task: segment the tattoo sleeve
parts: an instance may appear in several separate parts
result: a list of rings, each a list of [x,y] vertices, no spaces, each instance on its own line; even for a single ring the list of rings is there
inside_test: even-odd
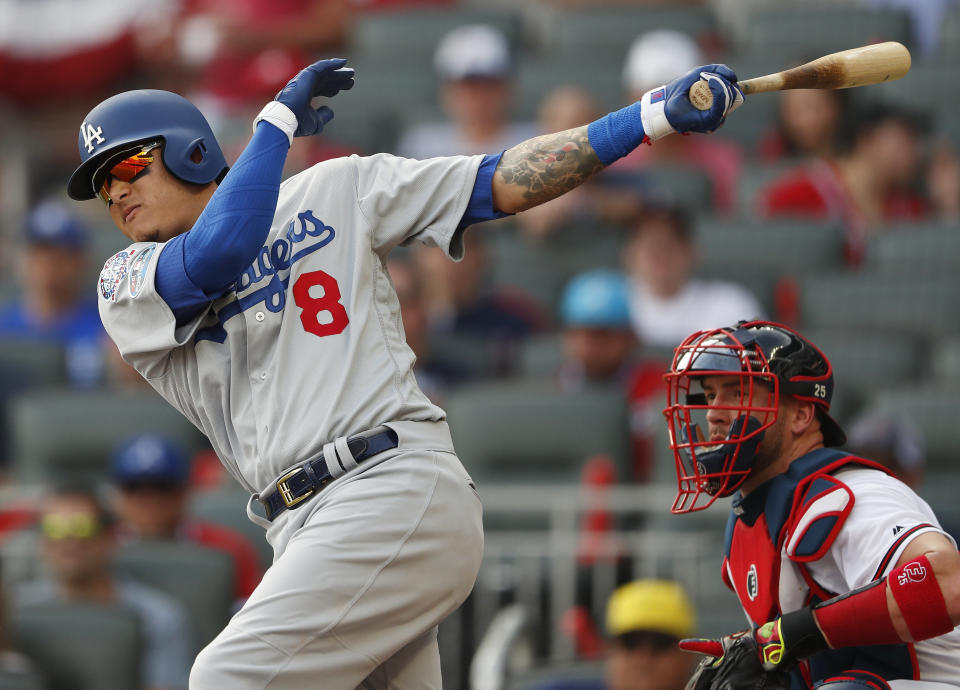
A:
[[[521,210],[538,205],[557,197],[579,186],[604,167],[589,142],[587,125],[561,132],[532,138],[506,151],[503,155],[494,175],[494,185],[501,185],[503,194],[518,202]]]

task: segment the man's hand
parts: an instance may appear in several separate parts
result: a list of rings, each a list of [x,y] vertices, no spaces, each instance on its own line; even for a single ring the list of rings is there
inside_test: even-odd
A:
[[[722,125],[727,115],[743,103],[745,97],[737,85],[737,75],[726,66],[719,63],[696,68],[663,86],[648,92],[641,99],[643,128],[647,136],[654,141],[675,131],[680,133],[699,132],[712,132]],[[709,110],[701,111],[690,103],[688,94],[691,86],[701,79],[706,80],[713,95],[713,104]]]
[[[342,90],[348,90],[354,86],[354,69],[344,67],[347,61],[341,58],[320,60],[301,71],[276,95],[275,100],[288,107],[296,115],[298,127],[294,133],[295,137],[318,134],[333,117],[333,111],[327,106],[314,107],[311,103],[312,99],[319,96],[328,97],[334,96]]]

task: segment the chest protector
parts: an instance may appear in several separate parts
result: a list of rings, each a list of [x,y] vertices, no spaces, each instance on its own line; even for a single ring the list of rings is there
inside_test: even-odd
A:
[[[735,500],[726,528],[723,580],[737,595],[754,628],[784,613],[824,601],[841,593],[828,591],[813,579],[806,565],[822,558],[836,539],[854,505],[855,498],[851,489],[832,474],[843,468],[862,467],[887,472],[881,465],[835,449],[821,448],[794,461],[786,472],[774,478],[747,496]],[[916,670],[911,645],[899,645],[832,650],[814,656],[796,673],[793,688],[807,687],[809,683],[850,668],[865,668],[887,678],[912,678]]]

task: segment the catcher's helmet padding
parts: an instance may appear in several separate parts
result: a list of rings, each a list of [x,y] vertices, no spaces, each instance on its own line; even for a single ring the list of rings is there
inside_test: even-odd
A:
[[[227,163],[213,132],[204,116],[191,102],[175,93],[158,90],[135,90],[121,93],[106,99],[91,110],[82,123],[78,138],[78,147],[82,162],[70,178],[67,191],[70,197],[77,200],[92,199],[95,195],[93,175],[105,160],[139,144],[159,140],[163,142],[162,160],[167,169],[177,178],[188,183],[203,184],[221,180],[227,169]]]

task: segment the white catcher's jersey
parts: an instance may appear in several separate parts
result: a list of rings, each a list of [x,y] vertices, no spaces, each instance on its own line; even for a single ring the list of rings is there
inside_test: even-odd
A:
[[[834,475],[851,489],[855,498],[853,507],[837,537],[823,558],[806,563],[812,577],[830,592],[846,592],[866,585],[878,577],[886,577],[896,564],[910,540],[926,532],[942,533],[953,541],[941,528],[933,511],[915,492],[895,478],[871,469],[856,468],[841,470]],[[921,679],[960,686],[960,627],[945,635],[916,643],[915,650]],[[785,611],[801,606],[801,599],[791,602],[783,601]],[[909,532],[909,539],[904,540],[900,536]]]
[[[405,342],[398,301],[382,261],[390,249],[409,239],[440,247],[456,260],[462,256],[461,233],[456,229],[468,204],[482,156],[450,157],[418,161],[381,154],[368,157],[354,156],[323,162],[283,182],[271,230],[256,259],[232,288],[189,323],[177,328],[173,313],[155,289],[156,264],[165,244],[137,243],[106,261],[98,287],[100,313],[106,329],[124,357],[167,400],[207,435],[229,472],[250,492],[264,491],[287,467],[320,454],[324,443],[392,421],[442,420],[445,414],[420,392],[412,372],[414,355]]]

